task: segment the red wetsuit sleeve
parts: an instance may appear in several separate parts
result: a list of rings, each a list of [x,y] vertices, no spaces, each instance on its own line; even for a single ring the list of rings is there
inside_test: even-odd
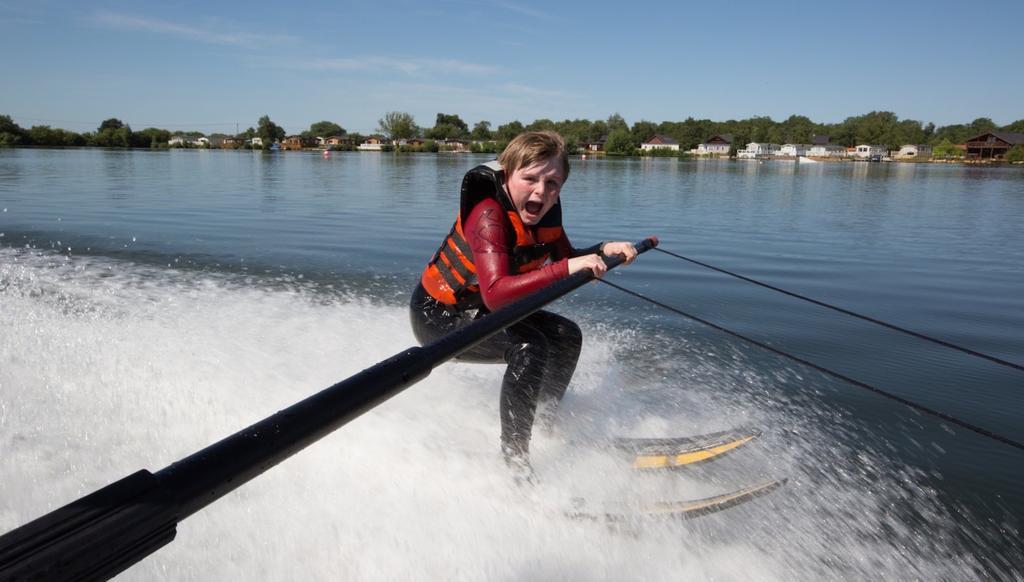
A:
[[[514,237],[514,231],[505,212],[496,200],[486,199],[476,205],[470,213],[463,230],[472,251],[477,277],[485,306],[492,311],[568,276],[568,261],[563,259],[526,273],[516,274],[512,266],[512,249],[509,240]]]

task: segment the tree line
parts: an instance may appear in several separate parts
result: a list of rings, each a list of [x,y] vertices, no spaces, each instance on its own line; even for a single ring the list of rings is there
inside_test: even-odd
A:
[[[438,113],[431,128],[420,127],[409,112],[390,111],[379,120],[377,130],[384,139],[396,141],[418,138],[438,141],[451,140],[473,141],[480,151],[498,151],[516,135],[526,130],[554,130],[563,136],[571,149],[603,139],[606,153],[630,154],[656,134],[674,138],[684,151],[694,148],[714,135],[731,134],[734,147],[744,147],[747,142],[772,143],[810,143],[815,136],[829,136],[830,143],[850,147],[860,144],[874,144],[896,149],[905,144],[929,144],[942,151],[950,151],[972,136],[992,131],[1024,132],[1024,119],[1000,127],[989,118],[978,118],[969,123],[942,126],[899,117],[891,112],[875,111],[832,124],[815,122],[805,116],[793,115],[782,121],[757,116],[740,120],[715,121],[690,117],[681,121],[636,121],[631,125],[617,112],[604,120],[572,119],[558,121],[542,118],[528,124],[512,121],[493,128],[489,121],[482,120],[470,127],[458,114]],[[200,137],[200,132],[174,132],[158,128],[147,128],[137,132],[117,118],[106,119],[94,132],[78,133],[45,125],[22,129],[7,115],[0,115],[0,145],[131,147],[165,148],[173,135]],[[206,137],[260,138],[265,146],[285,138],[285,130],[264,114],[254,126],[235,136],[213,134]],[[348,132],[335,122],[319,121],[302,133],[303,137],[345,137],[347,143],[358,144],[368,136]]]

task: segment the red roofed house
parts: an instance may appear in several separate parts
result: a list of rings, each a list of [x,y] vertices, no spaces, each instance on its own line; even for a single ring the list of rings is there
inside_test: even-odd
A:
[[[670,137],[658,134],[641,144],[641,149],[647,151],[651,150],[662,149],[678,151],[680,147],[678,141]]]

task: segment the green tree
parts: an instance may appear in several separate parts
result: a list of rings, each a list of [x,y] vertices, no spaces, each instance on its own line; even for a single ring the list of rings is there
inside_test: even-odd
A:
[[[319,137],[342,136],[346,134],[346,130],[336,123],[328,121],[321,121],[311,124],[310,129],[300,134],[304,137],[310,138],[315,137]]]
[[[626,155],[633,154],[636,147],[633,141],[633,137],[627,129],[620,129],[611,130],[605,143],[605,151],[610,154],[615,154]]]
[[[593,123],[588,120],[582,119],[577,119],[573,120],[565,120],[556,124],[556,131],[561,134],[568,144],[570,141],[577,145],[581,143],[593,141],[591,137]]]
[[[803,144],[811,143],[811,137],[817,133],[817,125],[805,116],[793,115],[782,122],[782,135],[786,143]]]
[[[378,130],[388,139],[394,141],[416,137],[420,134],[420,129],[416,124],[412,115],[408,113],[395,111],[387,112],[378,122]]]
[[[59,137],[54,129],[47,125],[37,125],[31,127],[28,131],[29,142],[34,145],[43,146],[56,146],[63,145],[61,137]]]
[[[597,120],[590,125],[586,141],[590,142],[594,142],[603,138],[607,138],[609,132],[608,123],[604,120]]]
[[[616,130],[629,130],[629,126],[624,119],[619,113],[613,113],[606,121],[609,133]]]
[[[556,125],[551,119],[543,118],[534,121],[525,127],[525,131],[556,131]]]
[[[10,116],[6,115],[0,115],[0,146],[11,146],[21,144],[29,139],[28,134],[25,130],[16,124]]]
[[[989,132],[998,131],[998,127],[990,118],[981,118],[977,118],[968,125],[971,130],[971,135],[970,137]]]
[[[1022,119],[1014,122],[1003,127],[1002,131],[1018,133],[1024,133],[1024,119]]]
[[[1007,152],[1005,157],[1006,161],[1011,162],[1024,162],[1024,146],[1020,145],[1016,145]]]
[[[959,143],[963,143],[970,137],[975,135],[969,126],[962,124],[956,124],[947,126],[939,127],[935,132],[932,138],[932,144],[939,144],[944,141],[948,141],[955,144]]]
[[[514,121],[501,125],[499,125],[495,133],[496,138],[503,141],[509,141],[524,131],[525,129],[522,123],[518,121]]]
[[[471,135],[467,124],[456,114],[450,114],[438,113],[436,119],[434,127],[428,130],[425,135],[429,138],[438,140],[451,139],[466,139]]]
[[[947,159],[963,157],[964,153],[952,142],[948,139],[944,139],[933,148],[933,157],[936,158]]]
[[[261,138],[264,148],[269,148],[272,143],[282,140],[286,134],[285,130],[281,127],[272,122],[268,115],[264,115],[258,119],[256,132],[257,136]]]
[[[651,122],[644,120],[636,121],[631,129],[631,133],[634,143],[638,145],[650,139],[658,133],[657,125]]]
[[[491,125],[489,121],[480,121],[474,125],[473,129],[470,136],[473,140],[480,141],[488,141],[493,139],[493,134],[491,130]]]
[[[98,133],[108,130],[117,130],[122,128],[126,125],[122,121],[116,118],[109,118],[102,122],[97,130],[97,134]]]
[[[171,137],[171,132],[164,129],[150,127],[134,133],[132,137],[134,147],[164,148],[168,147],[168,142]]]
[[[129,125],[125,124],[118,119],[111,118],[103,121],[92,138],[92,144],[101,147],[123,147],[125,148],[133,146],[132,131]]]

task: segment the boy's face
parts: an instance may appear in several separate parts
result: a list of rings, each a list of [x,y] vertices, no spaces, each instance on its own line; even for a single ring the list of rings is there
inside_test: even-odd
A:
[[[527,225],[535,225],[557,202],[564,179],[561,165],[557,159],[542,160],[516,170],[507,176],[505,184],[506,189],[523,223]]]

